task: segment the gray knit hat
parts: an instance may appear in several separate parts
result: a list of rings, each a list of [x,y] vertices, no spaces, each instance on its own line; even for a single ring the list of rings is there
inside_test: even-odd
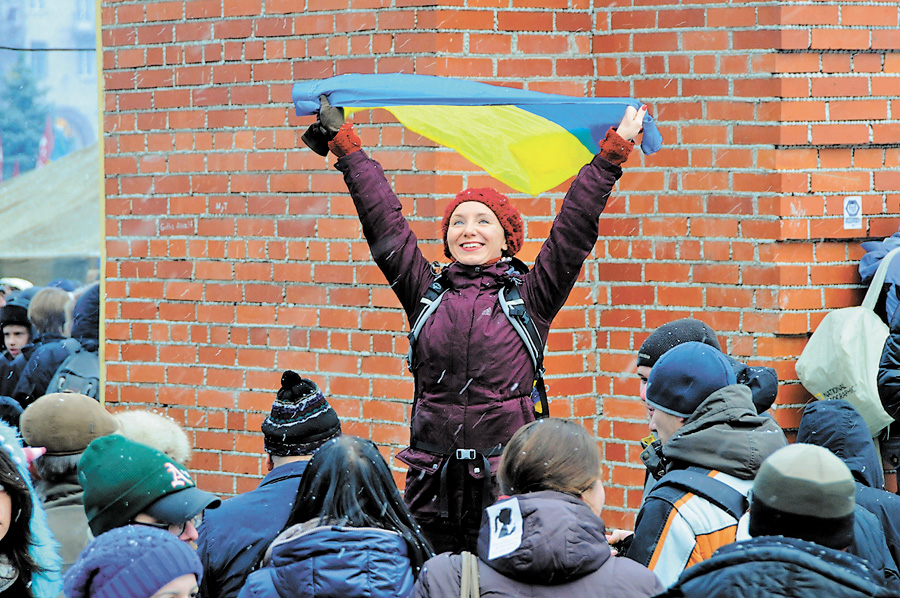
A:
[[[802,539],[838,549],[844,548],[852,542],[856,489],[856,485],[849,469],[842,460],[825,448],[814,445],[797,443],[781,448],[768,457],[762,464],[752,485],[749,530],[751,536],[780,535]]]

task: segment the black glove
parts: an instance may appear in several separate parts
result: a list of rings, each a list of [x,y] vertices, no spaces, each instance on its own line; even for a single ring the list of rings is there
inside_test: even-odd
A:
[[[302,136],[301,139],[311,150],[324,157],[328,154],[328,142],[332,140],[344,123],[343,108],[331,106],[325,94],[319,96],[320,106],[316,123],[312,124]]]

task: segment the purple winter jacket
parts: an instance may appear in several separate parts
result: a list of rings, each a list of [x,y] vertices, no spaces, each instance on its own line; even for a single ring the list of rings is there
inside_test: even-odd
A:
[[[498,294],[508,276],[521,277],[520,294],[545,343],[553,318],[563,306],[598,235],[598,219],[622,170],[598,155],[583,167],[571,186],[551,230],[530,271],[525,274],[512,273],[508,259],[488,266],[468,266],[453,262],[445,270],[449,288],[435,313],[428,319],[416,343],[415,395],[411,419],[411,443],[423,442],[449,450],[458,448],[483,449],[504,445],[521,426],[534,420],[530,397],[534,380],[534,369],[523,343],[499,306]],[[340,158],[335,166],[343,173],[374,259],[410,318],[434,277],[432,267],[418,248],[416,237],[401,212],[401,206],[378,163],[361,150]],[[408,447],[397,456],[416,473],[431,474],[440,470],[446,457]],[[434,519],[437,507],[433,500],[410,508],[422,520]],[[409,475],[407,489],[410,495],[410,484],[435,484],[434,475]],[[472,461],[468,473],[478,480],[484,475]],[[490,464],[494,470],[499,457],[493,457]]]
[[[545,490],[511,497],[505,504],[516,501],[522,520],[513,520],[504,539],[498,532],[499,524],[484,515],[477,548],[480,596],[494,598],[553,598],[568,597],[591,598],[645,598],[662,593],[666,589],[653,572],[630,559],[613,557],[605,538],[605,525],[583,500],[567,494]],[[417,580],[412,598],[455,598],[460,596],[462,563],[460,554],[443,553],[427,561]],[[491,543],[500,540],[506,545],[492,556]]]

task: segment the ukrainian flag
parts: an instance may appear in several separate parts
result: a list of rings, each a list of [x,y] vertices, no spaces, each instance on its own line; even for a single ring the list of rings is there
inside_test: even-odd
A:
[[[410,74],[347,74],[327,79],[295,83],[291,92],[297,116],[314,115],[319,107],[319,95],[325,94],[332,105],[342,107],[348,115],[360,110],[380,108],[387,110],[407,128],[441,145],[452,148],[502,182],[516,190],[535,196],[560,184],[576,174],[597,153],[609,127],[618,125],[628,105],[638,109],[642,104],[633,98],[582,98],[503,87],[465,80]],[[646,154],[656,153],[662,145],[662,138],[650,114],[644,116],[641,149]]]

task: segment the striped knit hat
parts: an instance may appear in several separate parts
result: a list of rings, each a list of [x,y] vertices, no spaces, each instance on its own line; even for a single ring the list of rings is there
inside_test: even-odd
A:
[[[278,392],[269,416],[263,421],[261,428],[264,435],[266,453],[275,456],[291,456],[310,455],[326,441],[341,434],[341,426],[337,415],[315,383],[299,376],[296,372],[287,369],[282,376],[282,387]]]

